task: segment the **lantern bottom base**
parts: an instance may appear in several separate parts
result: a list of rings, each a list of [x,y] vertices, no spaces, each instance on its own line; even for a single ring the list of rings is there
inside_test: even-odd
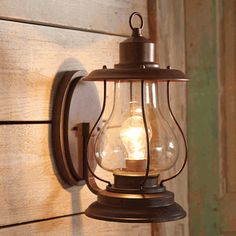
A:
[[[181,219],[185,217],[186,213],[182,207],[174,201],[174,195],[172,192],[166,191],[162,193],[152,194],[132,194],[110,193],[104,190],[99,192],[97,201],[91,204],[85,212],[85,215],[92,218],[107,221],[133,223],[131,222],[150,223],[154,223],[173,221]]]

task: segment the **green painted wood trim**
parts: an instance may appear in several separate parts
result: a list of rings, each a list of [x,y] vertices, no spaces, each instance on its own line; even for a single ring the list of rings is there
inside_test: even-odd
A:
[[[190,235],[195,236],[216,236],[220,235],[219,222],[219,171],[218,144],[218,101],[217,68],[217,7],[216,0],[185,0],[185,18],[186,40],[186,73],[191,79],[188,89],[187,119],[189,152],[189,211]]]

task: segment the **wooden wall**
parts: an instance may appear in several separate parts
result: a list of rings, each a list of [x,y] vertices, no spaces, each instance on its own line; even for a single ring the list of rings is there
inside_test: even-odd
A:
[[[236,0],[185,0],[186,20],[186,70],[188,74],[192,79],[190,83],[188,97],[188,135],[190,152],[189,171],[189,207],[190,235],[195,236],[232,236],[236,235],[236,161],[235,157],[236,151],[236,118],[236,68]]]
[[[220,56],[219,61],[219,75],[218,79],[219,85],[219,95],[218,99],[219,103],[219,130],[221,135],[219,136],[220,144],[219,157],[220,155],[220,169],[219,173],[220,183],[220,229],[221,235],[228,236],[236,235],[236,180],[236,125],[236,57],[236,0],[230,0],[226,1],[220,0],[219,3],[220,14],[219,21],[219,52]]]
[[[164,68],[169,65],[174,68],[185,71],[185,21],[184,0],[158,0],[156,8],[158,26],[157,24],[158,31],[157,33],[158,49],[157,49],[160,65]],[[186,83],[172,83],[171,88],[171,106],[175,115],[186,135]],[[175,193],[176,201],[188,212],[188,188],[187,165],[184,171],[176,178],[166,184],[169,189]],[[154,225],[156,236],[189,236],[188,225],[188,216],[180,221],[164,223],[160,226],[159,224]],[[179,141],[181,149],[179,157],[179,164],[167,173],[169,175],[174,175],[182,163],[184,155],[183,147],[183,143]],[[182,140],[180,133],[177,140]]]
[[[219,188],[218,169],[219,171],[218,146],[218,93],[217,70],[217,18],[218,14],[217,7],[217,1],[207,0],[193,0],[189,1],[185,0],[186,18],[186,70],[188,74],[192,79],[189,84],[188,95],[188,129],[189,151],[190,158],[189,161],[189,200],[190,222],[190,229],[191,235],[197,236],[202,235],[219,235],[219,199],[218,201]]]
[[[158,235],[161,228],[162,235],[175,236],[188,236],[188,219],[163,225],[137,224],[129,224],[111,223],[93,220],[86,217],[83,213],[86,208],[96,197],[85,186],[63,189],[58,180],[59,176],[55,167],[53,157],[51,153],[51,102],[56,84],[56,76],[59,71],[84,69],[90,71],[105,64],[110,67],[118,61],[118,43],[126,38],[130,33],[128,22],[129,15],[134,11],[141,12],[146,23],[144,35],[148,37],[148,8],[150,16],[157,16],[160,27],[159,43],[160,65],[165,66],[170,65],[174,68],[185,70],[184,40],[184,11],[183,0],[137,1],[133,0],[81,1],[63,1],[1,0],[0,5],[0,53],[1,57],[0,68],[0,229],[0,235],[72,235],[89,236],[94,234],[103,236],[130,235],[139,236]],[[177,117],[185,131],[185,86],[178,85],[173,91],[172,104]],[[187,210],[187,172],[185,171],[176,181],[172,181],[169,186],[176,194],[177,201]],[[156,4],[156,9],[150,8],[151,2]],[[101,86],[96,86],[101,94]],[[156,24],[151,30],[155,31]]]
[[[0,53],[1,57],[0,68],[0,181],[0,235],[85,235],[145,235],[151,235],[151,224],[122,224],[97,221],[87,218],[83,213],[86,208],[96,197],[85,186],[63,189],[58,180],[58,175],[51,152],[51,139],[50,135],[51,119],[51,102],[56,74],[61,71],[68,70],[83,69],[90,71],[105,64],[110,67],[118,61],[118,43],[126,38],[130,33],[128,25],[128,16],[135,10],[140,11],[147,23],[147,12],[146,1],[137,1],[133,0],[121,1],[114,0],[104,1],[42,1],[20,0],[8,1],[0,1]]]

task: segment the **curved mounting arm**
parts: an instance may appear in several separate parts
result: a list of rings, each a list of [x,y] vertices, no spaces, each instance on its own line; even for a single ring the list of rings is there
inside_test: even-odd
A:
[[[160,185],[161,186],[163,186],[163,183],[168,181],[178,176],[183,170],[187,162],[188,156],[188,152],[187,141],[185,137],[184,133],[175,117],[172,111],[170,104],[170,86],[169,88],[170,81],[168,81],[167,84],[167,98],[168,106],[171,116],[172,117],[180,132],[184,142],[185,148],[185,156],[184,161],[182,166],[178,172],[172,176],[168,178],[161,180]]]
[[[78,155],[77,151],[70,149],[70,140],[77,142],[77,137],[75,137],[75,132],[70,130],[70,120],[77,114],[70,115],[70,109],[72,100],[74,100],[73,93],[75,89],[77,84],[86,73],[85,71],[69,71],[64,73],[63,73],[58,84],[57,88],[55,92],[52,111],[52,147],[55,163],[57,167],[59,173],[61,177],[67,184],[72,185],[77,185],[79,180],[83,180],[83,176],[79,170],[79,167],[76,162],[73,162]]]

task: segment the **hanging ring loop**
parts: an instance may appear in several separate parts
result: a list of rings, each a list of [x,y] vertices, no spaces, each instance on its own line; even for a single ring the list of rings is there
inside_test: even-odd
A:
[[[143,29],[144,24],[143,19],[140,13],[138,12],[133,12],[130,17],[129,20],[129,24],[131,29],[133,30],[137,27],[133,27],[132,20],[133,22],[133,17],[136,16],[138,16],[140,19],[140,24],[141,22],[139,29]]]

